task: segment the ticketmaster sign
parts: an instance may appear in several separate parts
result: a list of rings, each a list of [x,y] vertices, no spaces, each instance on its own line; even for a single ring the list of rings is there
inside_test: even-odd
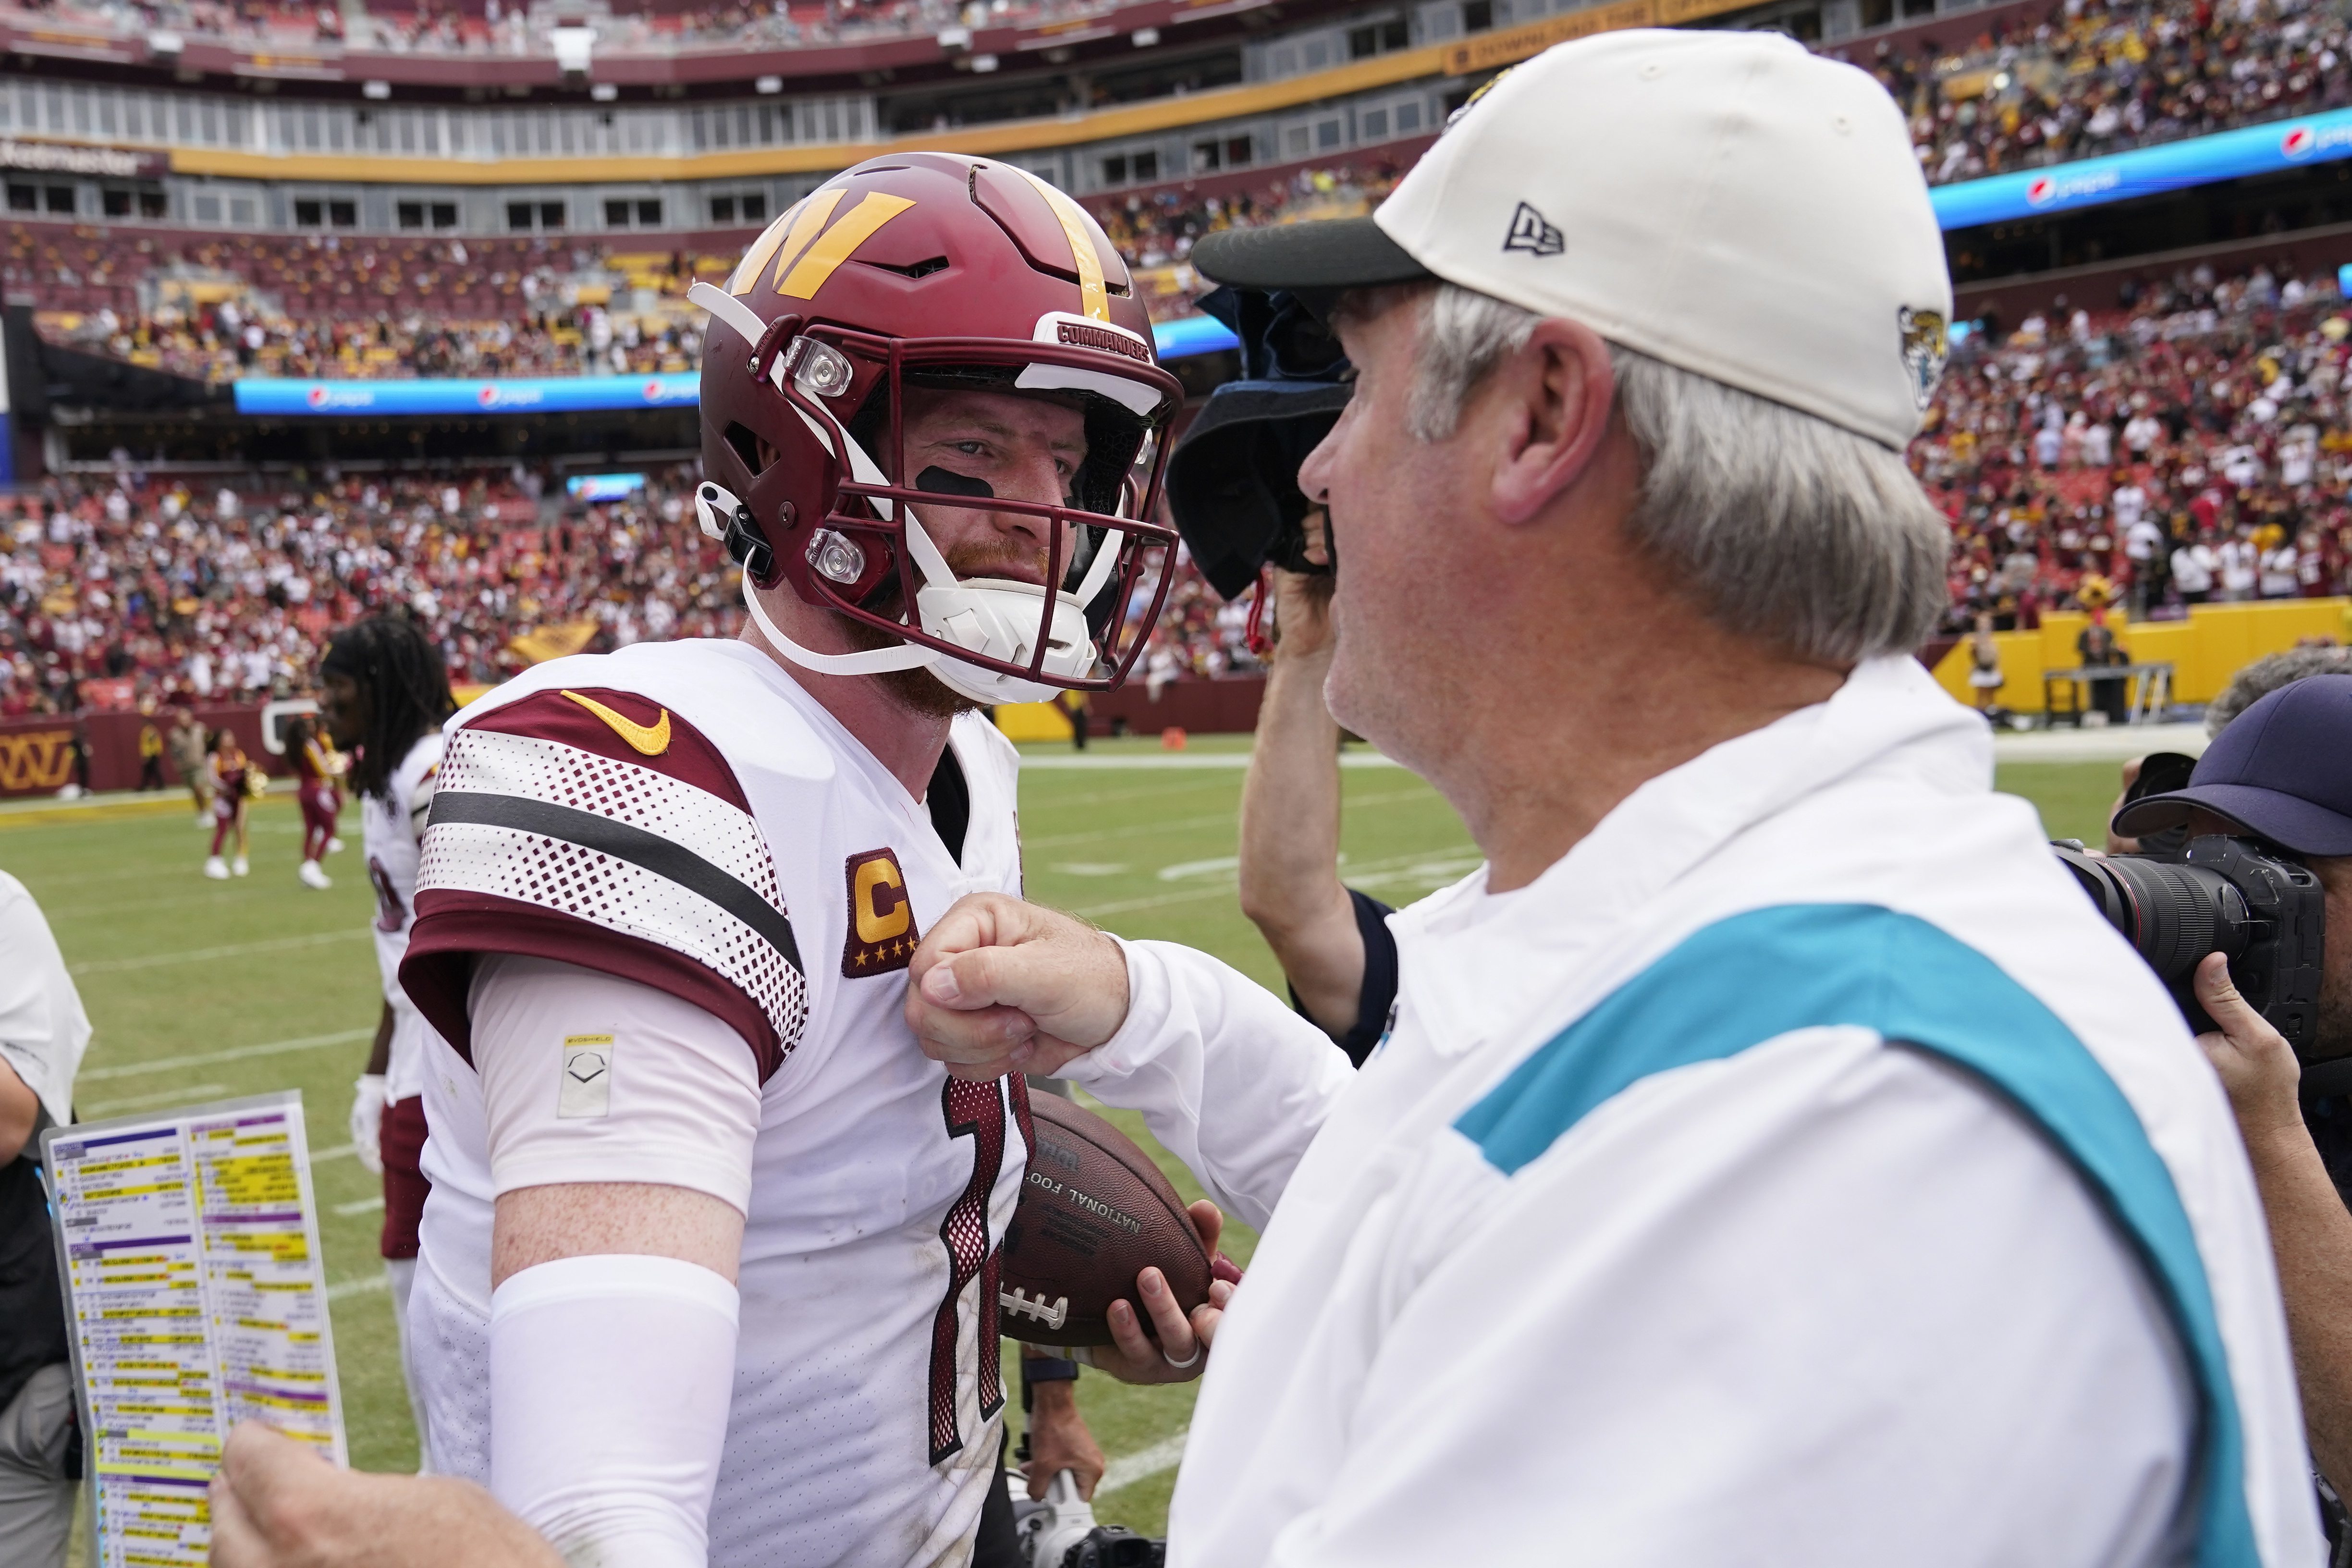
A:
[[[2332,111],[2081,161],[1933,188],[1930,196],[1943,229],[1952,230],[2154,195],[2200,184],[2352,157],[2352,109]]]

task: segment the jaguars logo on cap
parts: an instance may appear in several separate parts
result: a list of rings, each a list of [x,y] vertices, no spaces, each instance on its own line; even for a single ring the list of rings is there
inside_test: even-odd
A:
[[[1906,306],[1898,307],[1897,321],[1901,342],[1901,355],[1919,411],[1926,412],[1948,357],[1948,324],[1943,313],[1932,310],[1917,310]]]

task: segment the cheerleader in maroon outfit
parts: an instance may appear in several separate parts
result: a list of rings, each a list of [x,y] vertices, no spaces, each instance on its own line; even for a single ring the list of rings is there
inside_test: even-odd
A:
[[[338,752],[308,715],[295,715],[284,728],[285,751],[298,780],[298,798],[304,827],[302,858],[298,875],[305,885],[322,891],[332,885],[319,861],[341,845],[334,831],[341,803],[337,781],[348,766],[348,760]]]
[[[248,874],[247,815],[250,786],[259,782],[258,770],[253,768],[235,735],[225,727],[215,733],[210,745],[208,765],[215,785],[213,807],[215,828],[210,855],[203,869],[206,877],[218,879]],[[235,833],[236,854],[233,863],[224,861],[221,852],[230,833]]]

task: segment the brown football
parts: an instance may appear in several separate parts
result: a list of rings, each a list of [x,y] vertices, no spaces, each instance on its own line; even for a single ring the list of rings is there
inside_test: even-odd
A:
[[[1023,1193],[1003,1246],[999,1298],[1001,1331],[1008,1338],[1062,1346],[1110,1344],[1107,1310],[1113,1300],[1128,1299],[1149,1334],[1151,1321],[1137,1299],[1136,1278],[1144,1267],[1158,1267],[1187,1313],[1207,1300],[1213,1269],[1181,1200],[1156,1165],[1134,1142],[1104,1119],[1053,1094],[1031,1095],[1034,1144]]]

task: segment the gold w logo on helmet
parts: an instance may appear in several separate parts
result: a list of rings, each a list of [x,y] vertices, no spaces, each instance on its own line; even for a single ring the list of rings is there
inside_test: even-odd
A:
[[[729,291],[739,296],[751,292],[772,258],[774,264],[771,287],[787,298],[810,299],[859,247],[893,218],[916,205],[911,199],[884,193],[869,193],[830,227],[825,226],[846,193],[845,186],[829,186],[814,193],[778,217],[745,254],[729,285]]]

